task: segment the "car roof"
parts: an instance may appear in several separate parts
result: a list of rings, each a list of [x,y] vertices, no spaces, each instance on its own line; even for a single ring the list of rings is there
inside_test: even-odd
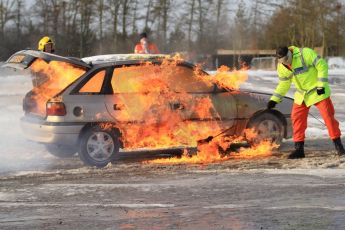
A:
[[[112,63],[120,61],[143,61],[156,60],[170,57],[170,55],[160,54],[110,54],[106,55],[100,55],[87,57],[80,59],[84,62],[93,65],[109,63]]]
[[[93,56],[97,58],[93,59],[93,57],[89,57],[81,60],[96,68],[105,67],[116,66],[135,65],[147,62],[156,63],[161,63],[163,59],[167,59],[173,61],[175,60],[168,55],[154,55],[140,56],[138,57],[130,54],[128,55],[123,55],[126,57],[131,56],[132,58],[131,60],[130,58],[116,59],[110,58],[105,60],[103,59],[98,59],[98,61],[94,62],[93,63],[92,60],[96,60],[98,57],[106,56],[110,56],[111,55],[107,55]],[[185,66],[190,68],[194,68],[195,66],[194,64],[183,60],[179,62],[180,65]],[[118,54],[117,54],[113,56],[118,56]],[[92,62],[87,62],[87,61],[91,61]]]

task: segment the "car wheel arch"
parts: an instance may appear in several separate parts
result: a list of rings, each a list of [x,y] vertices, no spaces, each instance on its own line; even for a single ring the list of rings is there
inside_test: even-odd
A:
[[[284,134],[283,135],[285,139],[287,136],[287,121],[283,114],[280,111],[276,110],[269,110],[265,109],[267,110],[262,110],[258,111],[251,116],[246,125],[246,128],[248,128],[248,127],[251,123],[253,121],[264,114],[268,113],[273,115],[279,119],[282,122],[284,130]]]
[[[120,137],[122,136],[122,134],[119,128],[118,129],[115,123],[105,122],[91,122],[93,123],[88,123],[84,125],[84,126],[79,133],[78,140],[78,144],[79,146],[82,137],[85,132],[90,129],[97,126],[102,126],[111,125],[112,128],[111,129]],[[120,138],[120,144],[121,148],[123,148],[123,144]]]

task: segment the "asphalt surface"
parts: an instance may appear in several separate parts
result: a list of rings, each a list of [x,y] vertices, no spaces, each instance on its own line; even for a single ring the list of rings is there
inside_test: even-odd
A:
[[[123,154],[118,162],[103,169],[92,168],[81,165],[77,157],[56,161],[55,166],[42,171],[14,173],[0,176],[0,229],[7,229],[345,229],[345,223],[345,159],[334,156],[333,152],[317,149],[316,145],[323,141],[327,148],[327,140],[320,140],[316,143],[309,143],[307,158],[300,160],[289,160],[285,158],[292,144],[287,143],[282,146],[282,150],[269,157],[253,159],[235,159],[224,162],[205,165],[163,165],[147,164],[142,161],[162,157],[162,153],[133,153]]]

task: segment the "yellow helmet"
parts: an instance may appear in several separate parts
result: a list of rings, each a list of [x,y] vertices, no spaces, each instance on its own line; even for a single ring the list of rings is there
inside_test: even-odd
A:
[[[52,44],[52,51],[54,51],[54,43],[50,37],[46,36],[45,36],[42,38],[41,39],[38,44],[38,50],[43,51],[45,51],[45,46],[48,44]]]

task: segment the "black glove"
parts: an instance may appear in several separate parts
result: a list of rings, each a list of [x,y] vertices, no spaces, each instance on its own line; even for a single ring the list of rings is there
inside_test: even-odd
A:
[[[325,94],[325,88],[323,87],[319,87],[321,88],[317,88],[317,94],[320,95]]]
[[[270,100],[267,104],[267,109],[272,109],[276,106],[277,102]]]

